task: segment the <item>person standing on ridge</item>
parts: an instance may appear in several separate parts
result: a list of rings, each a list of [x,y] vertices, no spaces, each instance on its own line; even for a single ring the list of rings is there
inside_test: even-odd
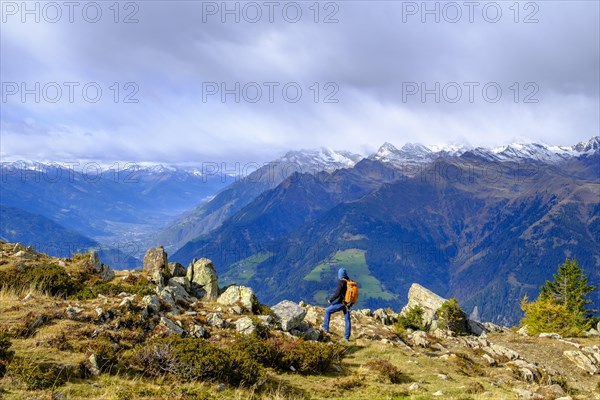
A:
[[[346,269],[340,268],[338,272],[338,283],[336,291],[328,300],[329,306],[325,309],[322,330],[325,332],[329,333],[329,323],[331,314],[341,311],[344,313],[345,321],[345,329],[344,336],[345,340],[349,339],[351,331],[351,326],[350,309],[353,304],[346,305],[345,301],[347,286],[347,282],[349,279]]]

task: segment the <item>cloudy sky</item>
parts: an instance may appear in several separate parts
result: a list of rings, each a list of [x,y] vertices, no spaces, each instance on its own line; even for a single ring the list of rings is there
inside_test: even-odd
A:
[[[495,146],[517,141],[536,141],[552,144],[573,144],[599,134],[600,14],[598,1],[469,2],[423,2],[383,1],[213,2],[191,1],[75,2],[70,7],[61,2],[23,2],[2,1],[1,48],[1,157],[64,161],[79,159],[178,162],[270,160],[291,149],[326,147],[369,153],[387,141],[399,147],[408,141],[426,144],[460,143]]]

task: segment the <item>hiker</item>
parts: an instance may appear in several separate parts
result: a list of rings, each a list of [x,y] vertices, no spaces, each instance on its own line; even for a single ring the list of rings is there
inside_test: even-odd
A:
[[[349,279],[347,272],[344,268],[340,268],[338,272],[338,283],[336,291],[333,296],[328,299],[329,306],[325,309],[324,316],[324,320],[322,328],[323,332],[329,332],[329,323],[331,314],[341,311],[344,313],[345,321],[345,329],[344,336],[345,340],[349,339],[351,331],[351,326],[350,309],[353,304],[352,303],[346,304],[345,299],[347,287],[347,282]]]

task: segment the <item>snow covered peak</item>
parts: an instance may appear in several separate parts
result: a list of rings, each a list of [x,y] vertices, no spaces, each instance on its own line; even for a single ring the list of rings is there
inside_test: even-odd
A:
[[[560,162],[569,158],[589,155],[600,151],[600,137],[596,136],[585,142],[581,142],[573,146],[553,146],[537,143],[513,143],[509,145],[488,149],[479,147],[469,153],[495,161],[511,161],[532,160],[550,163]]]
[[[429,148],[421,144],[415,143],[407,143],[400,149],[398,149],[390,143],[386,142],[379,149],[376,153],[370,156],[371,159],[395,165],[430,162],[436,159],[439,155],[438,153],[433,151]]]
[[[291,163],[295,164],[303,170],[321,170],[329,172],[343,168],[350,168],[363,158],[363,156],[345,151],[338,151],[322,147],[317,149],[290,151],[275,162]]]
[[[532,160],[550,163],[559,162],[568,158],[588,155],[600,152],[600,136],[596,136],[587,141],[581,142],[573,146],[550,146],[538,143],[513,143],[508,145],[491,148],[480,147],[474,148],[469,146],[456,144],[432,146],[428,147],[421,144],[408,143],[399,149],[387,142],[382,145],[377,152],[369,157],[372,159],[396,165],[427,163],[440,157],[447,158],[458,157],[466,154],[491,161],[515,161]]]
[[[417,155],[421,155],[433,153],[430,149],[423,145],[416,143],[407,143],[402,147],[400,151],[406,154]]]
[[[581,142],[573,146],[572,145],[572,150],[579,153],[585,153],[587,154],[596,152],[600,151],[600,136],[593,136],[589,141],[585,142]]]

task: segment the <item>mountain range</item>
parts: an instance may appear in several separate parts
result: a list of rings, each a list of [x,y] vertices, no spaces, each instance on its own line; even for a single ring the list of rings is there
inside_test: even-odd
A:
[[[284,298],[322,303],[334,284],[335,269],[343,265],[361,286],[360,307],[399,307],[412,281],[422,284],[447,297],[456,297],[469,310],[477,306],[481,319],[506,324],[515,323],[520,316],[519,301],[525,294],[535,297],[540,286],[567,257],[576,257],[596,286],[600,286],[600,136],[571,146],[547,146],[535,143],[515,144],[494,148],[459,146],[430,147],[410,143],[398,148],[387,142],[369,156],[325,149],[292,151],[269,163],[247,165],[249,173],[227,176],[200,168],[150,164],[106,169],[99,179],[85,169],[30,162],[2,163],[2,189],[0,195],[2,209],[1,238],[31,244],[51,239],[51,243],[79,243],[78,248],[103,248],[103,261],[118,269],[139,266],[144,249],[162,243],[173,259],[186,265],[194,258],[212,258],[223,283],[250,284],[269,305]],[[600,299],[593,299],[596,308],[600,308]]]
[[[570,147],[552,148],[536,144],[512,145],[497,149],[478,148],[434,151],[420,145],[408,145],[399,150],[385,143],[377,153],[348,168],[314,174],[292,174],[275,187],[262,193],[210,232],[189,242],[172,256],[176,261],[185,262],[198,257],[211,257],[226,282],[251,285],[269,304],[287,298],[322,303],[334,283],[335,269],[341,265],[346,267],[353,278],[363,285],[361,306],[374,308],[383,306],[398,307],[398,299],[404,297],[411,282],[418,282],[448,297],[457,297],[468,309],[477,306],[482,319],[506,324],[515,323],[520,316],[519,301],[525,294],[535,297],[539,288],[567,257],[575,257],[583,265],[593,285],[600,285],[600,137]],[[592,299],[597,307],[600,299]]]

